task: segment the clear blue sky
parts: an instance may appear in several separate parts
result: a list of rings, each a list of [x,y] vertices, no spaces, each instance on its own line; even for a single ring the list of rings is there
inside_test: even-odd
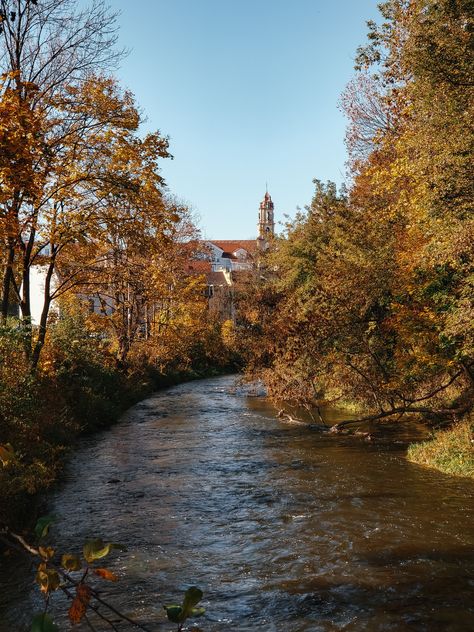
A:
[[[257,208],[264,194],[266,181],[274,202],[277,221],[309,202],[312,195],[314,177],[342,182],[345,174],[344,119],[337,106],[340,93],[352,75],[355,50],[366,38],[366,20],[377,17],[376,0],[156,0],[110,0],[111,7],[120,10],[120,43],[131,50],[118,73],[124,85],[131,89],[147,118],[146,128],[159,130],[169,137],[174,161],[164,161],[162,171],[171,191],[194,208],[199,215],[203,236],[216,239],[244,239],[256,236]]]

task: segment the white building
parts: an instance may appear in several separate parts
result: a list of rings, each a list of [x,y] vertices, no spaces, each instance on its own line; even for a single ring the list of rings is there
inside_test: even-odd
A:
[[[259,206],[258,225],[258,238],[248,240],[209,240],[204,242],[204,250],[198,261],[190,261],[188,272],[199,274],[205,274],[207,283],[207,293],[210,309],[219,312],[223,319],[234,318],[234,308],[233,303],[235,279],[235,275],[241,272],[250,272],[257,266],[258,253],[267,249],[270,241],[274,235],[274,205],[268,190]]]

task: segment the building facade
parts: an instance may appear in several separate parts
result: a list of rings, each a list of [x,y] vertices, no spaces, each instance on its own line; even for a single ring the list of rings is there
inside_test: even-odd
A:
[[[240,273],[250,272],[256,268],[258,260],[258,253],[266,250],[274,236],[275,225],[274,220],[274,205],[270,195],[267,190],[264,197],[259,205],[257,229],[258,233],[257,239],[243,240],[210,240],[205,242],[205,258],[209,264],[209,268],[206,273],[207,291],[210,309],[220,315],[223,320],[230,319],[234,320],[234,291],[236,279]]]

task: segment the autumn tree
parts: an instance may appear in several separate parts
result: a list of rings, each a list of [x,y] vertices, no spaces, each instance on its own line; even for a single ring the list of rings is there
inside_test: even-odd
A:
[[[352,183],[347,197],[337,195],[334,185],[317,185],[312,205],[292,222],[270,258],[274,276],[256,288],[263,303],[254,317],[254,332],[257,349],[250,360],[257,374],[264,377],[274,397],[290,398],[301,403],[339,399],[358,403],[374,419],[417,413],[453,420],[471,409],[474,400],[472,331],[472,195],[473,115],[472,85],[473,7],[470,1],[391,0],[380,5],[383,23],[369,22],[369,44],[358,51],[357,64],[360,74],[347,89],[341,102],[349,118],[348,143]]]
[[[364,163],[370,154],[380,143],[387,134],[394,129],[393,119],[395,115],[390,106],[390,101],[381,82],[366,72],[360,72],[350,81],[341,96],[340,106],[349,121],[346,133],[346,146],[348,151],[350,166],[353,170],[357,170],[357,166]]]
[[[4,108],[13,103],[19,112],[17,119],[21,131],[31,118],[36,127],[33,133],[22,131],[21,141],[15,148],[15,156],[23,156],[30,169],[25,176],[13,164],[6,164],[3,171],[11,180],[3,198],[3,225],[5,240],[5,260],[2,300],[4,318],[13,294],[20,306],[23,323],[31,331],[30,273],[33,266],[41,266],[45,275],[44,301],[37,338],[32,347],[32,367],[36,366],[45,338],[50,305],[58,297],[85,282],[88,273],[111,254],[105,248],[107,229],[116,230],[117,222],[122,221],[122,236],[133,220],[130,197],[140,189],[141,209],[153,207],[162,213],[161,192],[151,199],[153,186],[162,184],[159,176],[150,177],[158,157],[167,156],[167,142],[155,133],[141,142],[136,134],[140,117],[130,94],[121,92],[113,79],[92,75],[90,70],[112,66],[119,56],[114,50],[115,34],[114,17],[100,1],[85,10],[77,10],[74,1],[58,0],[38,4],[26,1],[14,3],[15,7],[3,3],[5,89]],[[143,187],[136,169],[148,172],[147,184]],[[5,125],[12,143],[12,125],[9,119]],[[121,199],[114,212],[112,199]],[[147,188],[148,198],[142,194]]]
[[[18,280],[14,273],[18,257],[18,248],[20,227],[19,218],[21,204],[33,204],[42,187],[41,177],[35,167],[42,155],[42,119],[29,107],[32,90],[26,91],[23,100],[18,100],[16,92],[9,85],[13,73],[4,75],[0,90],[0,233],[2,237],[2,253],[4,257],[2,287],[2,314],[5,319],[9,310],[9,306],[20,294]]]
[[[115,49],[116,31],[114,16],[102,2],[94,2],[88,9],[79,9],[73,0],[49,0],[38,2],[31,0],[1,0],[0,5],[0,72],[2,76],[2,120],[7,131],[10,144],[21,137],[21,142],[3,153],[0,209],[3,247],[2,318],[7,316],[12,293],[20,304],[25,323],[30,319],[29,292],[29,266],[36,243],[36,233],[38,225],[38,207],[44,199],[43,187],[48,181],[54,159],[68,140],[70,128],[77,130],[78,119],[68,120],[66,110],[56,107],[67,89],[80,88],[88,78],[92,70],[105,69],[115,64],[119,55]],[[29,171],[26,182],[25,169]],[[20,284],[24,289],[20,295]]]
[[[189,270],[191,261],[203,250],[200,235],[189,209],[174,199],[167,196],[165,203],[172,213],[176,222],[165,232],[166,240],[158,244],[158,248],[149,251],[143,266],[144,292],[140,293],[141,306],[140,329],[133,352],[134,358],[141,358],[141,364],[147,363],[157,368],[161,373],[190,371],[196,363],[208,366],[219,361],[218,345],[212,344],[212,335],[215,330],[215,324],[208,310],[208,302],[205,296],[206,281],[203,275],[194,273]]]
[[[467,296],[472,296],[472,216],[473,182],[471,165],[474,146],[473,123],[473,2],[437,2],[420,0],[408,2],[386,2],[382,8],[386,21],[382,26],[370,25],[371,46],[365,61],[383,60],[381,76],[388,88],[396,82],[404,88],[397,93],[400,113],[396,138],[389,139],[391,160],[370,174],[375,191],[383,191],[391,197],[389,212],[400,224],[395,255],[399,264],[393,319],[405,343],[399,358],[405,358],[399,369],[401,374],[409,377],[425,375],[435,388],[437,397],[444,390],[443,385],[450,384],[446,405],[451,398],[453,409],[468,410],[472,403],[472,303]]]

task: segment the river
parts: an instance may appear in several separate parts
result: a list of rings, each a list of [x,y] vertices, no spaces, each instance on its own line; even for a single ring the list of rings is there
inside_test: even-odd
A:
[[[132,408],[117,425],[102,433],[84,439],[68,463],[64,482],[50,495],[48,511],[57,517],[52,536],[61,550],[76,551],[87,537],[100,537],[127,545],[127,552],[113,553],[107,565],[121,577],[117,584],[108,584],[102,596],[156,631],[175,630],[165,619],[162,604],[177,601],[186,587],[196,585],[204,591],[205,617],[198,622],[204,632],[231,630],[277,632],[387,631],[452,632],[474,630],[474,482],[452,478],[407,462],[404,458],[407,435],[401,432],[396,443],[375,435],[374,441],[320,434],[305,426],[279,421],[266,398],[250,397],[235,386],[235,377],[224,377],[183,384],[158,393]],[[4,584],[0,595],[1,631],[25,631],[32,612],[41,610],[41,599],[32,587],[29,570],[19,565],[8,588]],[[64,619],[65,606],[60,596],[52,610],[63,630],[69,629]],[[6,582],[5,563],[0,581]]]

